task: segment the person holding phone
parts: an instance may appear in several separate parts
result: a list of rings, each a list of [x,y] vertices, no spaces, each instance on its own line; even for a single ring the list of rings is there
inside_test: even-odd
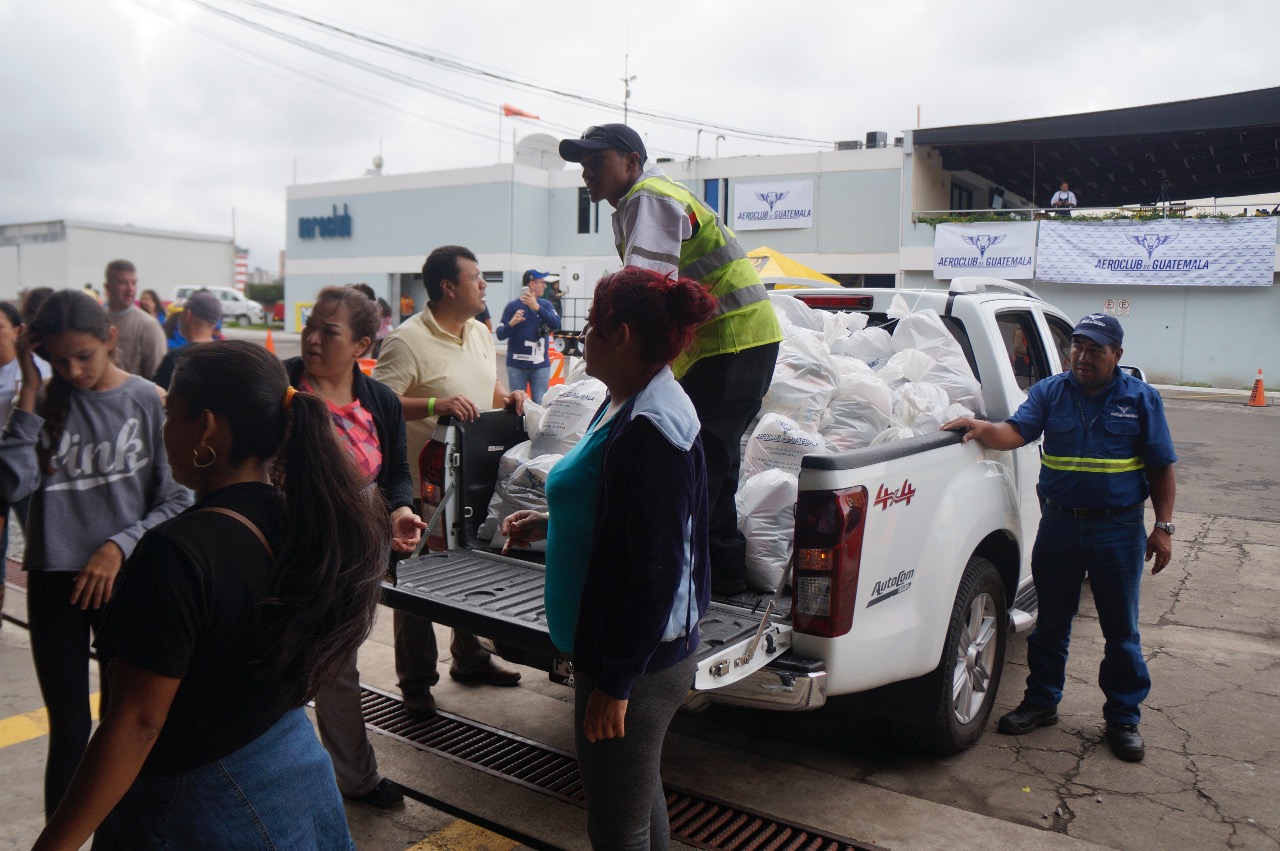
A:
[[[530,397],[535,404],[540,404],[548,387],[550,376],[550,365],[548,348],[550,332],[562,327],[559,313],[550,300],[542,298],[549,273],[531,269],[523,274],[521,296],[509,302],[504,309],[501,321],[495,330],[497,338],[508,342],[506,361],[509,385],[513,389],[528,389]]]

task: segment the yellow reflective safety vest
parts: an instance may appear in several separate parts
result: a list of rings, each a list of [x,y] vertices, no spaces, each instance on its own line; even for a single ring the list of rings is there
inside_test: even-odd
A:
[[[680,246],[678,267],[680,277],[698,280],[719,301],[715,316],[699,328],[690,346],[671,366],[676,377],[682,377],[696,361],[704,357],[735,352],[782,341],[783,335],[763,284],[732,231],[720,221],[719,216],[682,185],[658,173],[638,180],[619,203],[617,216],[626,203],[642,193],[677,201],[689,217],[693,232]],[[627,246],[619,246],[620,255],[625,263]]]

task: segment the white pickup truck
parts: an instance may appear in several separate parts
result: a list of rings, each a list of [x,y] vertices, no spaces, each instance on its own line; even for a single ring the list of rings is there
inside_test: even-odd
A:
[[[800,470],[789,592],[716,598],[701,625],[702,639],[690,703],[721,702],[773,710],[813,710],[831,695],[863,693],[914,742],[942,754],[963,750],[981,735],[999,684],[1008,633],[1032,626],[1037,608],[1030,572],[1030,552],[1041,512],[1035,490],[1041,461],[1038,442],[1011,452],[991,451],[942,432],[836,454],[807,455]],[[549,641],[543,614],[543,566],[537,561],[507,557],[485,549],[474,533],[485,515],[502,451],[525,438],[518,417],[496,410],[467,425],[443,419],[421,459],[427,512],[435,512],[427,553],[399,564],[397,585],[384,587],[384,603],[492,638],[502,656],[566,676],[572,675]],[[961,278],[949,290],[793,289],[772,298],[798,298],[817,309],[866,312],[870,324],[891,330],[890,299],[901,294],[914,311],[932,307],[959,342],[982,388],[988,418],[1001,421],[1018,408],[1030,383],[1067,368],[1072,322],[1022,286],[993,279]],[[1011,355],[1016,331],[1026,340],[1031,365],[1015,375]]]

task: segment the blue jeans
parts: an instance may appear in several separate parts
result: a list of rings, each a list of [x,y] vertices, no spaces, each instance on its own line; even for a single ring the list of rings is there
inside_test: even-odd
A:
[[[1038,623],[1028,640],[1029,674],[1023,700],[1033,708],[1056,706],[1062,697],[1072,621],[1077,612],[1083,580],[1088,575],[1105,643],[1104,658],[1100,666],[1098,682],[1106,697],[1102,713],[1107,722],[1136,725],[1140,720],[1140,705],[1150,691],[1150,676],[1142,653],[1138,628],[1139,596],[1147,537],[1142,508],[1103,518],[1074,518],[1046,505],[1032,553],[1032,574],[1039,601]]]
[[[527,386],[531,400],[536,404],[540,404],[547,390],[550,376],[550,366],[531,368],[518,367],[508,364],[507,369],[509,385],[509,390],[524,390]]]
[[[291,710],[258,738],[223,759],[174,776],[140,776],[95,833],[93,849],[150,849],[225,848],[233,849],[354,851],[341,798],[335,782],[333,768],[302,708]]]

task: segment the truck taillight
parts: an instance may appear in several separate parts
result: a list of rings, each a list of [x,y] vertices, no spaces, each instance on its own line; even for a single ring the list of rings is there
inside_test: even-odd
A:
[[[797,496],[795,550],[793,558],[793,627],[796,632],[826,637],[837,637],[850,631],[855,606],[868,493],[864,486],[831,491],[801,491]]]
[[[423,509],[423,519],[428,521],[441,502],[444,490],[446,447],[444,443],[430,439],[424,446],[419,457],[419,469],[421,484],[421,498]],[[427,537],[427,549],[434,551],[442,551],[448,548],[445,532],[447,520],[447,508]]]

